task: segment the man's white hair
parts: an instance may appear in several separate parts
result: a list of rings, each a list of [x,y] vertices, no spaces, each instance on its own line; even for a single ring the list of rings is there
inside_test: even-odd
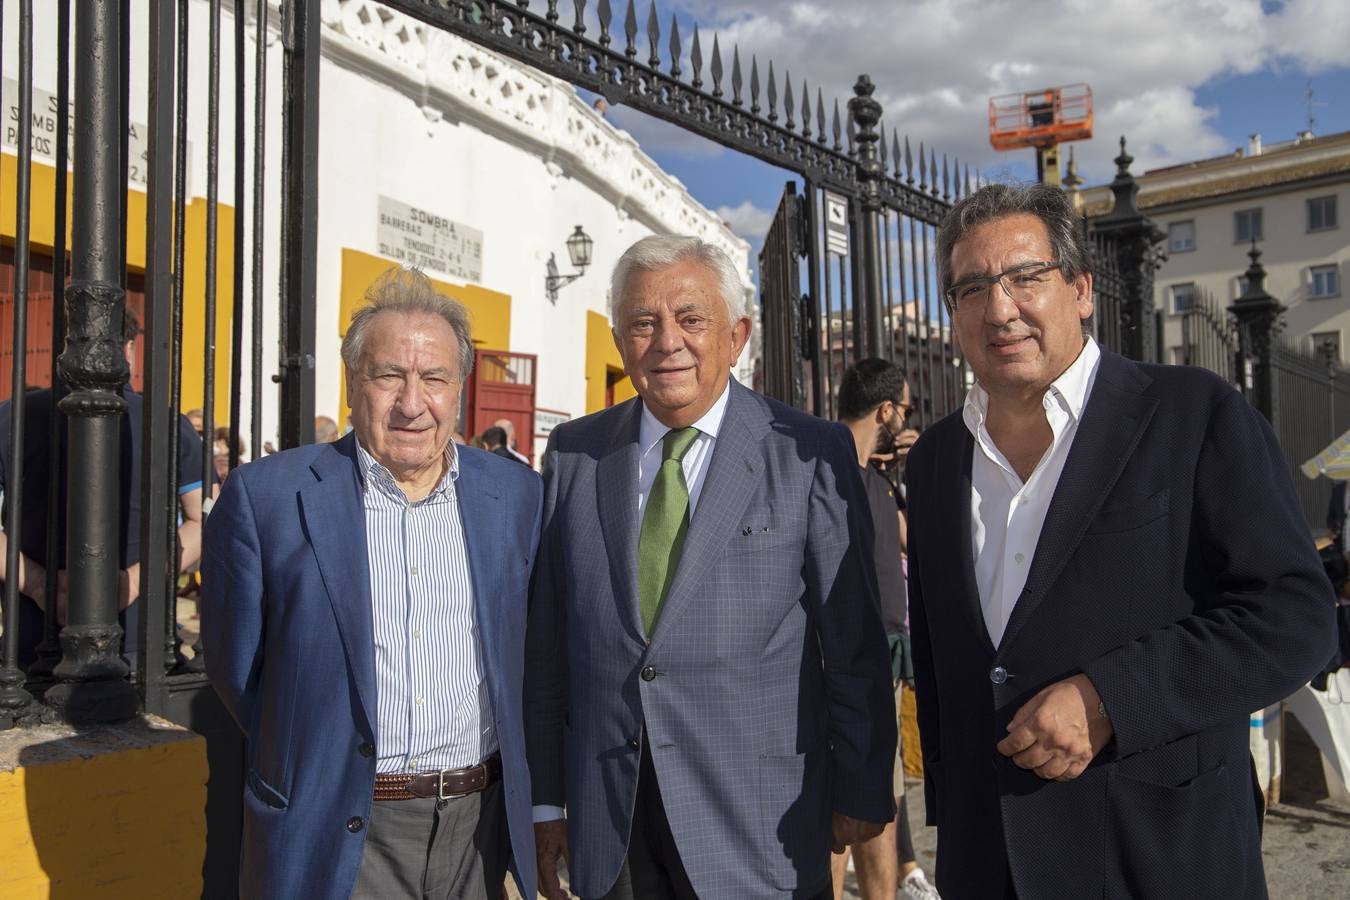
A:
[[[681,262],[696,261],[707,267],[716,277],[731,323],[746,315],[744,286],[736,266],[723,250],[694,236],[666,235],[652,235],[635,242],[618,260],[611,277],[610,294],[610,319],[617,326],[619,310],[624,300],[629,281],[634,272],[647,272],[660,270]]]

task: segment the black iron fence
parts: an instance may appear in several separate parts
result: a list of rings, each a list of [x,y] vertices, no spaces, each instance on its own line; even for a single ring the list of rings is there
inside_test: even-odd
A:
[[[1198,289],[1186,309],[1180,311],[1180,346],[1168,349],[1176,358],[1165,359],[1168,363],[1200,366],[1215,372],[1236,386],[1242,383],[1238,369],[1240,354],[1238,330],[1230,312],[1207,291]]]
[[[1167,363],[1200,366],[1212,370],[1238,388],[1270,421],[1290,469],[1300,503],[1310,530],[1324,527],[1331,485],[1324,479],[1308,479],[1299,468],[1350,427],[1350,374],[1327,348],[1313,346],[1281,333],[1283,305],[1265,290],[1266,273],[1260,261],[1261,253],[1253,244],[1249,266],[1242,275],[1245,292],[1227,308],[1202,288],[1189,295],[1184,308],[1175,310],[1181,343],[1164,348]]]
[[[17,53],[14,146],[15,226],[6,274],[13,275],[9,394],[0,398],[5,530],[3,641],[0,645],[0,729],[17,722],[59,719],[77,724],[116,721],[145,709],[206,734],[211,767],[208,806],[207,892],[232,896],[237,859],[242,740],[204,680],[200,646],[184,638],[178,624],[179,580],[196,568],[201,523],[216,486],[213,436],[220,425],[230,467],[238,464],[243,446],[256,458],[268,439],[287,447],[311,438],[313,425],[314,166],[317,87],[317,3],[289,2],[280,20],[273,2],[170,1],[145,3],[146,17],[132,17],[128,3],[44,0],[36,12],[54,23],[55,46],[36,48],[33,0],[18,0],[18,34],[4,34],[3,53]],[[267,96],[268,48],[280,27],[287,82],[280,98]],[[272,369],[263,360],[266,298],[279,296],[279,359]],[[282,171],[264,169],[269,110],[283,114]],[[280,383],[280,440],[263,433],[264,385]],[[283,235],[269,242],[263,228],[264,202],[282,187]],[[187,374],[200,391],[200,424],[195,430],[182,418]],[[128,96],[134,65],[147,86],[143,123]],[[50,304],[50,327],[31,328],[35,286]],[[281,291],[264,285],[264,262],[272,253],[279,262]],[[204,59],[190,59],[189,28],[206,29]],[[231,197],[222,196],[222,160],[232,159]],[[230,331],[218,331],[217,307],[230,303]],[[222,79],[233,81],[233,108],[222,108]],[[205,148],[204,165],[196,169],[189,143]],[[193,310],[201,331],[188,334],[184,310]],[[222,211],[231,208],[233,228],[222,228]],[[32,358],[46,360],[45,371],[29,371]],[[222,253],[233,259],[232,272],[221,271]],[[229,409],[215,404],[219,386]],[[129,389],[133,369],[142,390]]]
[[[1300,470],[1301,464],[1313,457],[1350,427],[1350,374],[1320,348],[1308,348],[1282,334],[1274,339],[1270,349],[1270,364],[1273,387],[1273,424],[1282,449],[1288,459],[1300,503],[1310,527],[1318,530],[1325,526],[1331,485],[1324,479],[1308,479]]]
[[[827,418],[833,417],[838,382],[844,370],[866,356],[888,357],[907,371],[915,401],[914,425],[924,428],[960,405],[970,376],[956,346],[938,286],[933,256],[937,225],[952,203],[971,190],[971,172],[944,160],[940,169],[936,153],[920,145],[917,157],[909,142],[877,128],[881,108],[872,97],[873,85],[864,75],[855,86],[849,106],[850,155],[856,166],[855,184],[820,185],[805,177],[801,195],[791,183],[783,196],[760,257],[763,340],[762,383],[769,394]],[[793,328],[791,339],[780,329]]]

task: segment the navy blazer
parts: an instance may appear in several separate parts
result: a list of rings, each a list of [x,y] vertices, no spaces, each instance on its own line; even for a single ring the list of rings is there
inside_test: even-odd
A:
[[[334,443],[310,445],[263,458],[232,471],[204,526],[202,634],[208,677],[248,739],[240,894],[250,898],[347,898],[356,880],[371,810],[378,741],[373,631],[366,535],[355,439],[351,434]],[[502,757],[509,832],[523,895],[535,895],[535,855],[520,703],[528,578],[537,544],[542,492],[539,476],[524,466],[472,448],[458,447],[460,471],[456,484],[470,565],[482,655]]]
[[[831,810],[878,823],[894,816],[891,781],[897,734],[888,648],[876,594],[870,520],[851,438],[846,430],[756,394],[734,382],[682,552],[649,644],[644,635],[637,593],[639,399],[555,428],[545,455],[545,514],[530,610],[526,688],[527,736],[536,803],[567,807],[572,890],[584,897],[602,896],[613,885],[625,857],[636,793],[641,740],[645,729],[671,830],[695,892],[709,898],[810,897],[829,887]]]
[[[1050,506],[1028,577],[1000,645],[995,649],[985,627],[973,569],[970,480],[974,442],[958,411],[928,430],[911,450],[908,464],[911,620],[929,823],[938,826],[937,884],[945,900],[1001,898],[1010,880],[1025,898],[1253,898],[1266,896],[1259,837],[1260,797],[1249,752],[1249,714],[1289,696],[1330,657],[1333,647],[1333,597],[1297,501],[1287,464],[1267,423],[1231,386],[1201,368],[1137,364],[1103,349],[1099,371]],[[1116,737],[1076,781],[1044,781],[995,750],[1015,712],[1044,686],[1081,672],[1092,678],[1113,724]]]

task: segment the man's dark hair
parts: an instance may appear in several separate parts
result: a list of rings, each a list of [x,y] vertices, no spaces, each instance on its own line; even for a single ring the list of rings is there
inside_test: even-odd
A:
[[[888,401],[898,404],[902,401],[906,379],[904,370],[895,364],[881,358],[868,358],[860,361],[845,371],[841,379],[838,400],[838,416],[844,420],[856,420],[865,416],[883,402]]]
[[[482,432],[481,441],[486,449],[492,449],[496,447],[502,447],[506,446],[507,438],[504,429],[498,426],[491,426]]]
[[[135,340],[141,332],[140,322],[135,312],[129,308],[124,309],[122,328],[122,340],[123,344],[130,342]]]
[[[1080,219],[1067,195],[1059,188],[1039,183],[1031,184],[988,184],[959,202],[948,212],[939,229],[936,250],[941,291],[951,288],[951,259],[954,246],[977,226],[1012,215],[1029,214],[1038,217],[1047,229],[1053,255],[1060,264],[1060,271],[1065,281],[1071,281],[1080,275],[1091,271],[1090,258]]]

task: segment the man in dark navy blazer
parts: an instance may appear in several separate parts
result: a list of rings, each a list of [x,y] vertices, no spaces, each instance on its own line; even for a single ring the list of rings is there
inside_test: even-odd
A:
[[[991,185],[957,204],[941,228],[937,248],[941,281],[961,350],[977,378],[963,409],[928,429],[911,450],[907,472],[910,519],[910,608],[929,823],[938,826],[937,884],[944,898],[1258,898],[1266,895],[1260,848],[1260,798],[1248,749],[1248,714],[1293,693],[1332,653],[1332,596],[1271,429],[1238,392],[1203,369],[1139,365],[1098,347],[1081,329],[1092,312],[1092,278],[1074,210],[1058,188]]]
[[[450,442],[473,357],[467,312],[416,271],[392,269],[374,284],[342,341],[353,432],[339,440],[274,454],[233,471],[205,525],[202,631],[208,676],[248,740],[239,893],[247,898],[447,897],[498,900],[511,855],[523,896],[535,896],[534,849],[521,706],[527,589],[543,504],[540,478],[523,465]]]

